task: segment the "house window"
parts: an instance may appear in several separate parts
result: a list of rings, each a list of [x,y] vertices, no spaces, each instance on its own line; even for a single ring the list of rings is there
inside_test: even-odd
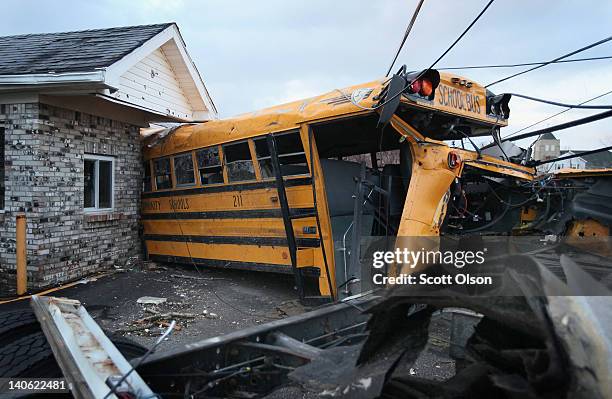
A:
[[[157,190],[164,189],[168,189],[172,187],[171,175],[170,166],[170,158],[162,158],[154,160],[155,180],[156,188]]]
[[[5,174],[5,129],[0,127],[0,161],[1,159],[0,166],[0,210],[4,210],[5,186],[5,178],[4,180]]]
[[[251,157],[249,145],[247,141],[222,146],[223,150],[227,172],[229,182],[255,180],[254,164]]]
[[[110,157],[86,154],[84,158],[84,207],[85,211],[95,211],[112,210],[114,203],[114,158]]]
[[[201,185],[206,185],[218,183],[223,183],[223,173],[219,155],[219,148],[215,146],[216,147],[207,148],[197,151],[196,156],[200,178]]]
[[[192,153],[186,153],[188,154],[175,155],[173,158],[174,166],[174,170],[176,181],[177,186],[187,186],[195,184],[195,179],[193,163]]]
[[[278,157],[282,176],[306,175],[309,173],[305,155],[299,132],[291,132],[282,134],[275,135],[275,139],[277,146]],[[257,156],[261,171],[262,179],[269,179],[274,178],[273,167],[272,169],[271,159],[266,138],[265,137],[254,140]]]

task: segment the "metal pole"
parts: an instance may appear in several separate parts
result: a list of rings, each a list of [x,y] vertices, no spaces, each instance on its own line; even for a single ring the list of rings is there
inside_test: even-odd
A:
[[[360,177],[356,180],[353,221],[353,231],[351,244],[349,274],[355,274],[359,273],[360,287],[360,292],[365,292],[364,285],[368,283],[363,281],[367,278],[362,272],[362,268],[360,263],[361,257],[361,235],[364,201],[364,182],[366,179],[366,170],[365,163],[361,162]]]
[[[16,267],[17,289],[17,294],[22,295],[26,293],[27,289],[27,268],[26,245],[26,229],[27,227],[26,216],[23,212],[16,215]]]

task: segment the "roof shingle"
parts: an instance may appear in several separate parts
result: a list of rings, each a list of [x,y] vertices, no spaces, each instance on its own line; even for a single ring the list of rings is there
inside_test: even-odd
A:
[[[92,71],[99,68],[107,67],[119,60],[174,23],[160,24],[122,27],[58,33],[17,35],[0,37],[0,75],[11,75]]]

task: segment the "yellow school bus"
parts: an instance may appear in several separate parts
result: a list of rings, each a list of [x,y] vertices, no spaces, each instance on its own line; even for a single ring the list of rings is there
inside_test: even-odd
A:
[[[145,171],[142,201],[142,220],[148,259],[158,261],[292,273],[303,298],[303,279],[312,276],[318,280],[319,296],[334,299],[351,292],[346,289],[359,273],[355,260],[360,236],[436,236],[444,229],[448,206],[453,201],[452,188],[466,175],[473,179],[486,175],[525,181],[533,180],[535,169],[469,149],[471,137],[490,135],[507,124],[509,98],[494,95],[478,84],[462,77],[430,70],[408,73],[403,69],[392,77],[333,91],[322,95],[226,119],[182,126],[146,137],[144,147]]]

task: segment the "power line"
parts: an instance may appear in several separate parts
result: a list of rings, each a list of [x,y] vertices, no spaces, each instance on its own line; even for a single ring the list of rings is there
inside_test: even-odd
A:
[[[520,94],[514,93],[507,93],[513,96],[533,101],[543,103],[550,105],[558,106],[573,109],[612,109],[612,105],[599,105],[587,106],[580,104],[570,104],[562,103],[554,101],[542,99]]]
[[[424,1],[425,0],[420,0],[415,10],[407,28],[403,38],[398,48],[391,64],[385,76],[389,76],[390,73],[409,35]]]
[[[569,57],[597,46],[612,40],[612,36],[601,40],[564,55],[556,58],[552,60],[525,70],[506,77],[493,82],[485,86],[487,88],[491,86],[521,75],[530,72],[561,60]]]
[[[543,119],[540,120],[514,132],[504,138],[509,138],[519,133],[537,125],[569,111],[574,108],[568,107],[568,108]],[[591,98],[580,103],[577,105],[583,105],[612,93],[612,89],[610,91]]]
[[[454,42],[447,48],[445,52],[434,61],[428,68],[424,70],[420,73],[413,79],[405,87],[409,86],[422,77],[426,73],[430,70],[455,46],[480,18],[484,13],[490,6],[495,0],[490,0],[484,8]],[[372,107],[366,107],[362,106],[355,101],[349,96],[340,89],[336,89],[340,94],[354,105],[362,109],[371,110],[375,110],[382,107],[390,102],[403,93],[403,90],[397,91],[399,92],[387,99],[383,102]]]
[[[552,163],[563,160],[589,155],[601,152],[608,151],[612,149],[612,146],[606,146],[608,147],[603,147],[598,149],[576,153],[572,153],[572,154],[559,157],[547,160],[537,161],[534,166],[542,165],[543,164]]]
[[[567,63],[580,62],[601,60],[612,59],[612,56],[602,56],[598,57],[594,57],[582,58],[567,60],[561,60],[553,62],[534,62],[528,63],[506,64],[490,65],[468,66],[452,67],[448,67],[436,68],[439,70],[456,70],[479,69],[511,68],[515,67],[528,66],[540,65],[549,64],[554,64]]]
[[[495,0],[490,0],[480,13],[477,16],[463,32],[440,57],[437,58],[427,70],[431,69],[455,46],[472,27],[480,18],[486,11],[494,1]]]
[[[546,133],[562,130],[581,125],[597,121],[603,119],[607,118],[612,117],[612,109],[604,112],[593,115],[583,118],[564,123],[546,128],[531,132],[521,134],[511,138],[504,138],[501,142],[510,141],[515,141],[526,138],[545,134]]]

